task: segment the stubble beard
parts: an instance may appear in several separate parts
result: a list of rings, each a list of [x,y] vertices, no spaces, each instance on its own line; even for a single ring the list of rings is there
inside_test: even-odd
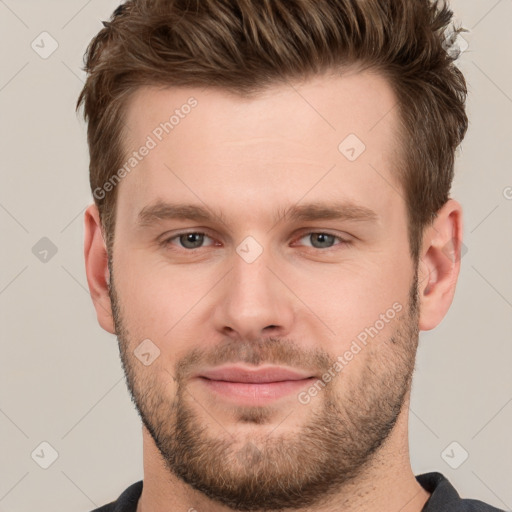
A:
[[[209,431],[215,422],[215,410],[206,412],[196,401],[187,388],[187,370],[204,356],[204,352],[196,349],[176,364],[173,374],[166,381],[139,362],[132,353],[138,341],[131,339],[114,285],[114,277],[111,269],[110,294],[117,337],[128,387],[139,414],[170,472],[215,502],[240,511],[296,509],[321,505],[364,471],[395,426],[411,383],[418,340],[418,324],[417,273],[410,290],[408,306],[400,317],[396,317],[393,332],[384,339],[382,334],[364,348],[366,360],[359,374],[343,381],[343,371],[306,406],[296,402],[286,414],[271,407],[242,407],[231,409],[236,422],[255,425],[250,435],[233,435],[226,429],[214,437]],[[250,364],[269,363],[295,364],[314,360],[317,366],[327,368],[337,356],[318,350],[306,356],[291,343],[278,338],[267,338],[259,341],[227,343],[212,353],[209,362],[243,361]],[[302,413],[305,408],[308,416],[300,427],[292,432],[286,430],[286,417]],[[173,379],[177,391],[172,399],[166,393],[166,386]],[[270,426],[264,434],[258,425]],[[372,344],[381,344],[379,350]]]

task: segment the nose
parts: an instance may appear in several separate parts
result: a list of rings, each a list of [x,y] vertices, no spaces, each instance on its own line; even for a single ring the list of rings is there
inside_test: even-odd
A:
[[[233,257],[233,268],[222,281],[220,293],[214,315],[215,326],[223,335],[236,339],[256,340],[263,337],[276,336],[285,337],[290,332],[294,321],[293,295],[280,278],[276,265],[270,262],[265,251],[255,261],[248,263],[236,253]]]

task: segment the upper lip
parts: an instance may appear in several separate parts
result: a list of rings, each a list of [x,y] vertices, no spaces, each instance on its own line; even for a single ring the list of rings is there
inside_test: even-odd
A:
[[[253,368],[238,365],[236,366],[226,366],[218,367],[201,372],[197,377],[202,377],[212,380],[247,383],[266,383],[284,381],[289,381],[306,379],[312,377],[311,373],[278,366],[269,366]]]

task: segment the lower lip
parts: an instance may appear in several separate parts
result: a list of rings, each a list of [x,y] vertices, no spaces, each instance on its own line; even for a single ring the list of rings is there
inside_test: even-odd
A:
[[[259,403],[274,400],[293,393],[296,393],[306,386],[311,384],[314,378],[310,378],[298,380],[293,380],[265,383],[246,383],[211,380],[202,377],[198,379],[205,384],[210,390],[224,397],[249,404]]]

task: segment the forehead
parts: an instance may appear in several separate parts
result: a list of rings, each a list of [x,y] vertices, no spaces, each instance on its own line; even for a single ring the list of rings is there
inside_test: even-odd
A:
[[[389,83],[381,76],[372,72],[347,72],[337,75],[324,75],[305,82],[293,82],[271,87],[252,97],[243,97],[221,89],[182,87],[165,88],[145,87],[138,90],[127,105],[125,121],[127,128],[124,140],[126,159],[144,145],[149,148],[120,184],[119,201],[128,201],[137,211],[155,199],[179,197],[210,203],[247,207],[254,202],[255,209],[265,196],[268,206],[283,198],[279,205],[296,202],[304,195],[327,194],[331,200],[344,194],[349,198],[366,196],[385,205],[396,200],[399,187],[394,170],[398,147],[396,99]],[[382,192],[376,195],[376,187]]]
[[[129,128],[127,142],[137,142],[162,124],[171,121],[173,138],[179,137],[178,125],[188,117],[187,125],[193,125],[196,135],[207,144],[211,136],[236,139],[237,135],[244,136],[249,133],[258,136],[277,135],[271,131],[276,128],[284,130],[280,134],[298,137],[305,134],[325,137],[327,143],[351,131],[370,144],[394,123],[396,98],[387,80],[375,71],[369,70],[362,72],[348,70],[338,73],[331,72],[303,82],[289,82],[268,87],[248,97],[219,88],[200,87],[142,87],[136,90],[126,105],[125,120]],[[212,133],[212,121],[215,125]],[[191,103],[197,104],[190,108]]]

